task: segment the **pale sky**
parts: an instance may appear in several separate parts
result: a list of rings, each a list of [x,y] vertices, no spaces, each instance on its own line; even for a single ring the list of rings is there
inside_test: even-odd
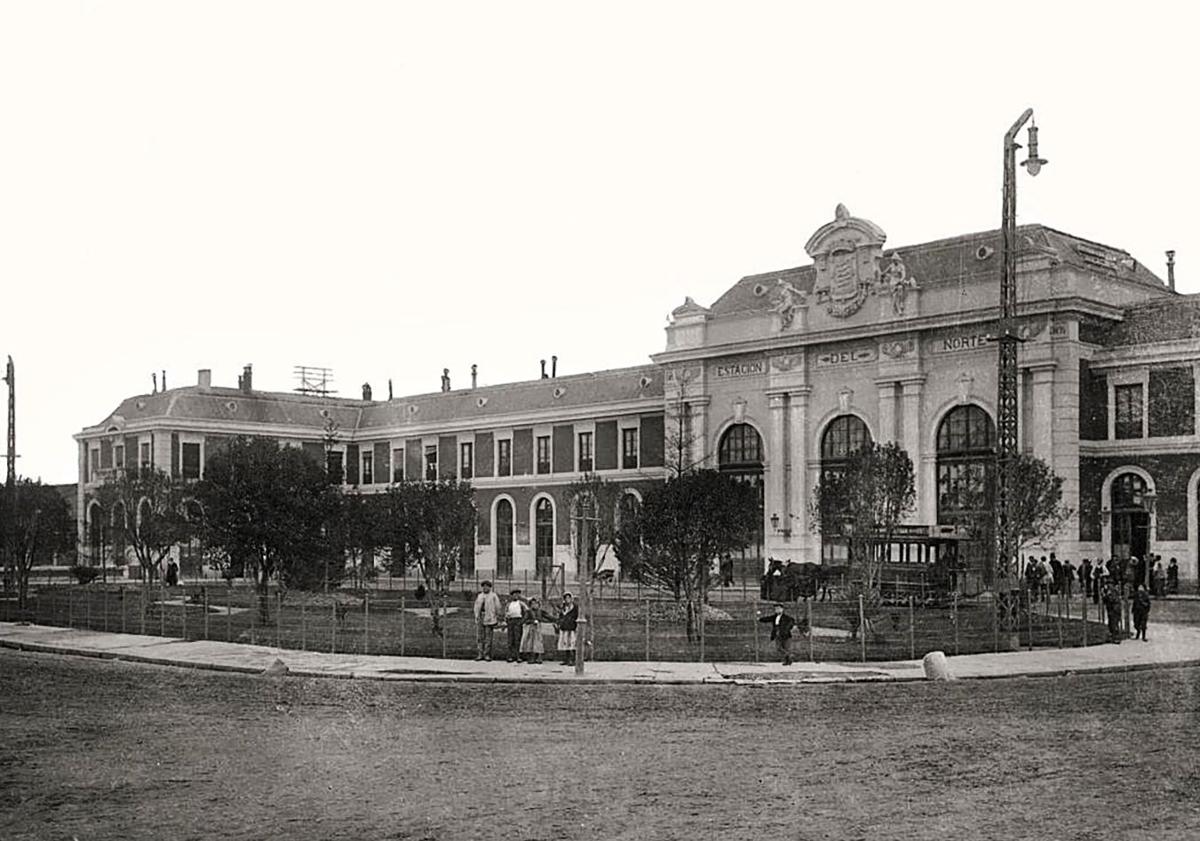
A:
[[[233,386],[243,365],[252,362],[257,389],[292,390],[294,364],[331,366],[341,395],[356,397],[367,381],[377,397],[437,391],[443,366],[461,388],[475,362],[483,385],[536,378],[539,359],[558,353],[560,375],[642,363],[663,347],[666,316],[688,294],[706,306],[743,275],[809,263],[802,246],[840,202],[884,228],[892,247],[999,227],[1002,135],[1025,107],[1034,107],[1046,167],[1036,179],[1020,174],[1018,217],[1123,248],[1165,279],[1165,249],[1176,248],[1180,291],[1200,292],[1195,204],[1200,192],[1197,18],[1188,3],[622,3],[93,2],[7,1],[0,11],[0,347],[17,362],[19,472],[55,483],[76,481],[75,431],[102,420],[125,397],[151,390],[151,372],[166,369],[169,387],[194,383],[198,368],[212,368],[214,384]]]

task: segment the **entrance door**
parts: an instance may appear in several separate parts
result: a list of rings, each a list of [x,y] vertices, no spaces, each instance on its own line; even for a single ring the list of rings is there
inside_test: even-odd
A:
[[[1145,559],[1149,551],[1149,514],[1143,511],[1114,512],[1113,519],[1111,555],[1115,558],[1125,560],[1134,557]]]

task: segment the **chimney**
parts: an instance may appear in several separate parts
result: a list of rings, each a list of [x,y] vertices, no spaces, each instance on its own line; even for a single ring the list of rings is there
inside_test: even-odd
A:
[[[546,366],[546,360],[540,360],[541,370],[541,379],[547,379]]]
[[[153,388],[152,393],[157,395],[158,391],[158,386],[157,373],[152,371],[152,380]]]
[[[556,379],[557,361],[557,356],[552,354],[551,361],[551,377]]]
[[[443,393],[451,391],[449,368],[444,368],[441,380],[441,390]]]
[[[248,364],[243,367],[243,373],[239,379],[239,387],[242,392],[249,393],[252,391],[252,365]]]
[[[209,389],[211,386],[211,369],[198,369],[198,386],[202,389]]]
[[[477,387],[477,365],[472,363],[471,368],[471,388],[474,389]]]
[[[393,398],[393,386],[392,381],[389,377],[388,382],[388,399],[390,402]]]
[[[162,383],[162,390],[165,391],[167,390],[167,381],[165,369],[161,371],[162,375],[161,381]]]
[[[372,391],[371,387],[369,383],[364,383],[362,386],[362,397],[363,401],[372,401]]]
[[[1171,291],[1175,291],[1175,250],[1166,250],[1167,264],[1168,286]]]

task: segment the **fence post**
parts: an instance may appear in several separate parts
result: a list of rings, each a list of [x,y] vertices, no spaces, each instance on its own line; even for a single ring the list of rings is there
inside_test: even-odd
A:
[[[698,618],[699,630],[699,661],[703,664],[705,656],[705,629],[704,606],[702,600],[699,606],[699,614]]]
[[[184,595],[183,604],[181,608],[181,620],[182,638],[186,641],[188,637],[187,634],[187,599],[186,588],[183,592]]]
[[[814,648],[814,639],[815,633],[812,618],[812,603],[810,599],[806,598],[805,603],[806,620],[808,628],[808,645],[809,661],[815,663]]]
[[[90,607],[91,603],[90,592],[86,588],[83,592],[85,603],[85,626],[89,631],[91,628],[91,616]]]
[[[400,656],[405,656],[405,626],[406,618],[405,599],[402,593],[400,600]]]
[[[231,604],[232,589],[228,587],[227,592],[226,605],[227,627],[226,642],[233,642],[232,631],[232,623],[231,619],[232,615],[232,602]]]
[[[954,638],[955,656],[960,653],[959,615],[958,608],[958,592],[953,593],[953,614]]]
[[[1027,591],[1026,599],[1027,609],[1027,622],[1028,644],[1028,650],[1033,651],[1033,639],[1032,624],[1033,610],[1032,591]]]
[[[301,632],[301,650],[306,652],[306,602],[301,600],[300,630]]]
[[[282,591],[277,588],[276,625],[276,648],[283,648],[281,639],[282,623]]]
[[[752,607],[752,619],[754,642],[754,662],[759,664],[760,660],[759,625],[759,607],[757,601]]]
[[[991,613],[993,634],[994,653],[999,653],[999,615],[1002,603],[999,590],[995,590],[991,603],[992,607]]]
[[[650,645],[650,602],[648,598],[644,604],[644,633],[645,655],[645,661],[649,662],[651,658]]]
[[[123,588],[118,591],[120,598],[119,598],[121,614],[121,631],[123,635],[126,631],[126,614],[125,593],[125,589]]]
[[[364,594],[364,601],[363,605],[364,613],[364,629],[363,654],[367,656],[370,652],[369,645],[369,591]]]
[[[909,615],[910,659],[915,660],[915,617],[914,600],[911,592],[908,598]]]
[[[160,613],[160,636],[165,637],[165,617],[166,613],[165,598],[165,582],[160,575],[160,597],[159,601]]]
[[[331,624],[330,647],[330,653],[336,653],[336,640],[337,618],[337,605],[336,600],[331,603]]]
[[[1058,602],[1057,620],[1058,640],[1058,646],[1060,649],[1064,647],[1063,626],[1063,596],[1060,591]]]
[[[858,597],[859,618],[860,654],[862,663],[866,661],[866,637],[865,614],[863,598],[862,593]]]
[[[109,591],[105,588],[102,592],[103,629],[106,634],[109,629]]]
[[[141,635],[146,635],[146,614],[147,610],[146,599],[146,585],[142,584],[139,588],[140,622],[140,631]]]
[[[74,627],[73,609],[74,599],[74,590],[68,590],[68,618],[67,627],[72,628]]]
[[[204,614],[204,620],[203,637],[206,642],[209,638],[209,605],[207,588],[205,585],[202,589]]]

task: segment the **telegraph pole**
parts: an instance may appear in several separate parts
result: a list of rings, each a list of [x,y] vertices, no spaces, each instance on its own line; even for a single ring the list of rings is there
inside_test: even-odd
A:
[[[8,416],[6,457],[7,461],[6,489],[10,508],[9,527],[4,537],[5,565],[4,579],[5,589],[9,589],[17,583],[11,580],[15,565],[17,517],[18,509],[16,477],[15,414],[15,368],[11,355],[8,355],[4,380],[8,388]]]
[[[1006,579],[1018,573],[1019,567],[1015,542],[1010,532],[1011,493],[1014,485],[1013,469],[1018,452],[1018,345],[1020,341],[1016,328],[1016,151],[1020,146],[1015,140],[1017,133],[1033,117],[1033,109],[1026,109],[1004,136],[1004,152],[1000,301],[998,377],[998,423],[996,524],[997,560],[994,575]],[[1031,176],[1036,176],[1046,161],[1038,157],[1037,125],[1031,124],[1028,130],[1029,156],[1023,163]]]

